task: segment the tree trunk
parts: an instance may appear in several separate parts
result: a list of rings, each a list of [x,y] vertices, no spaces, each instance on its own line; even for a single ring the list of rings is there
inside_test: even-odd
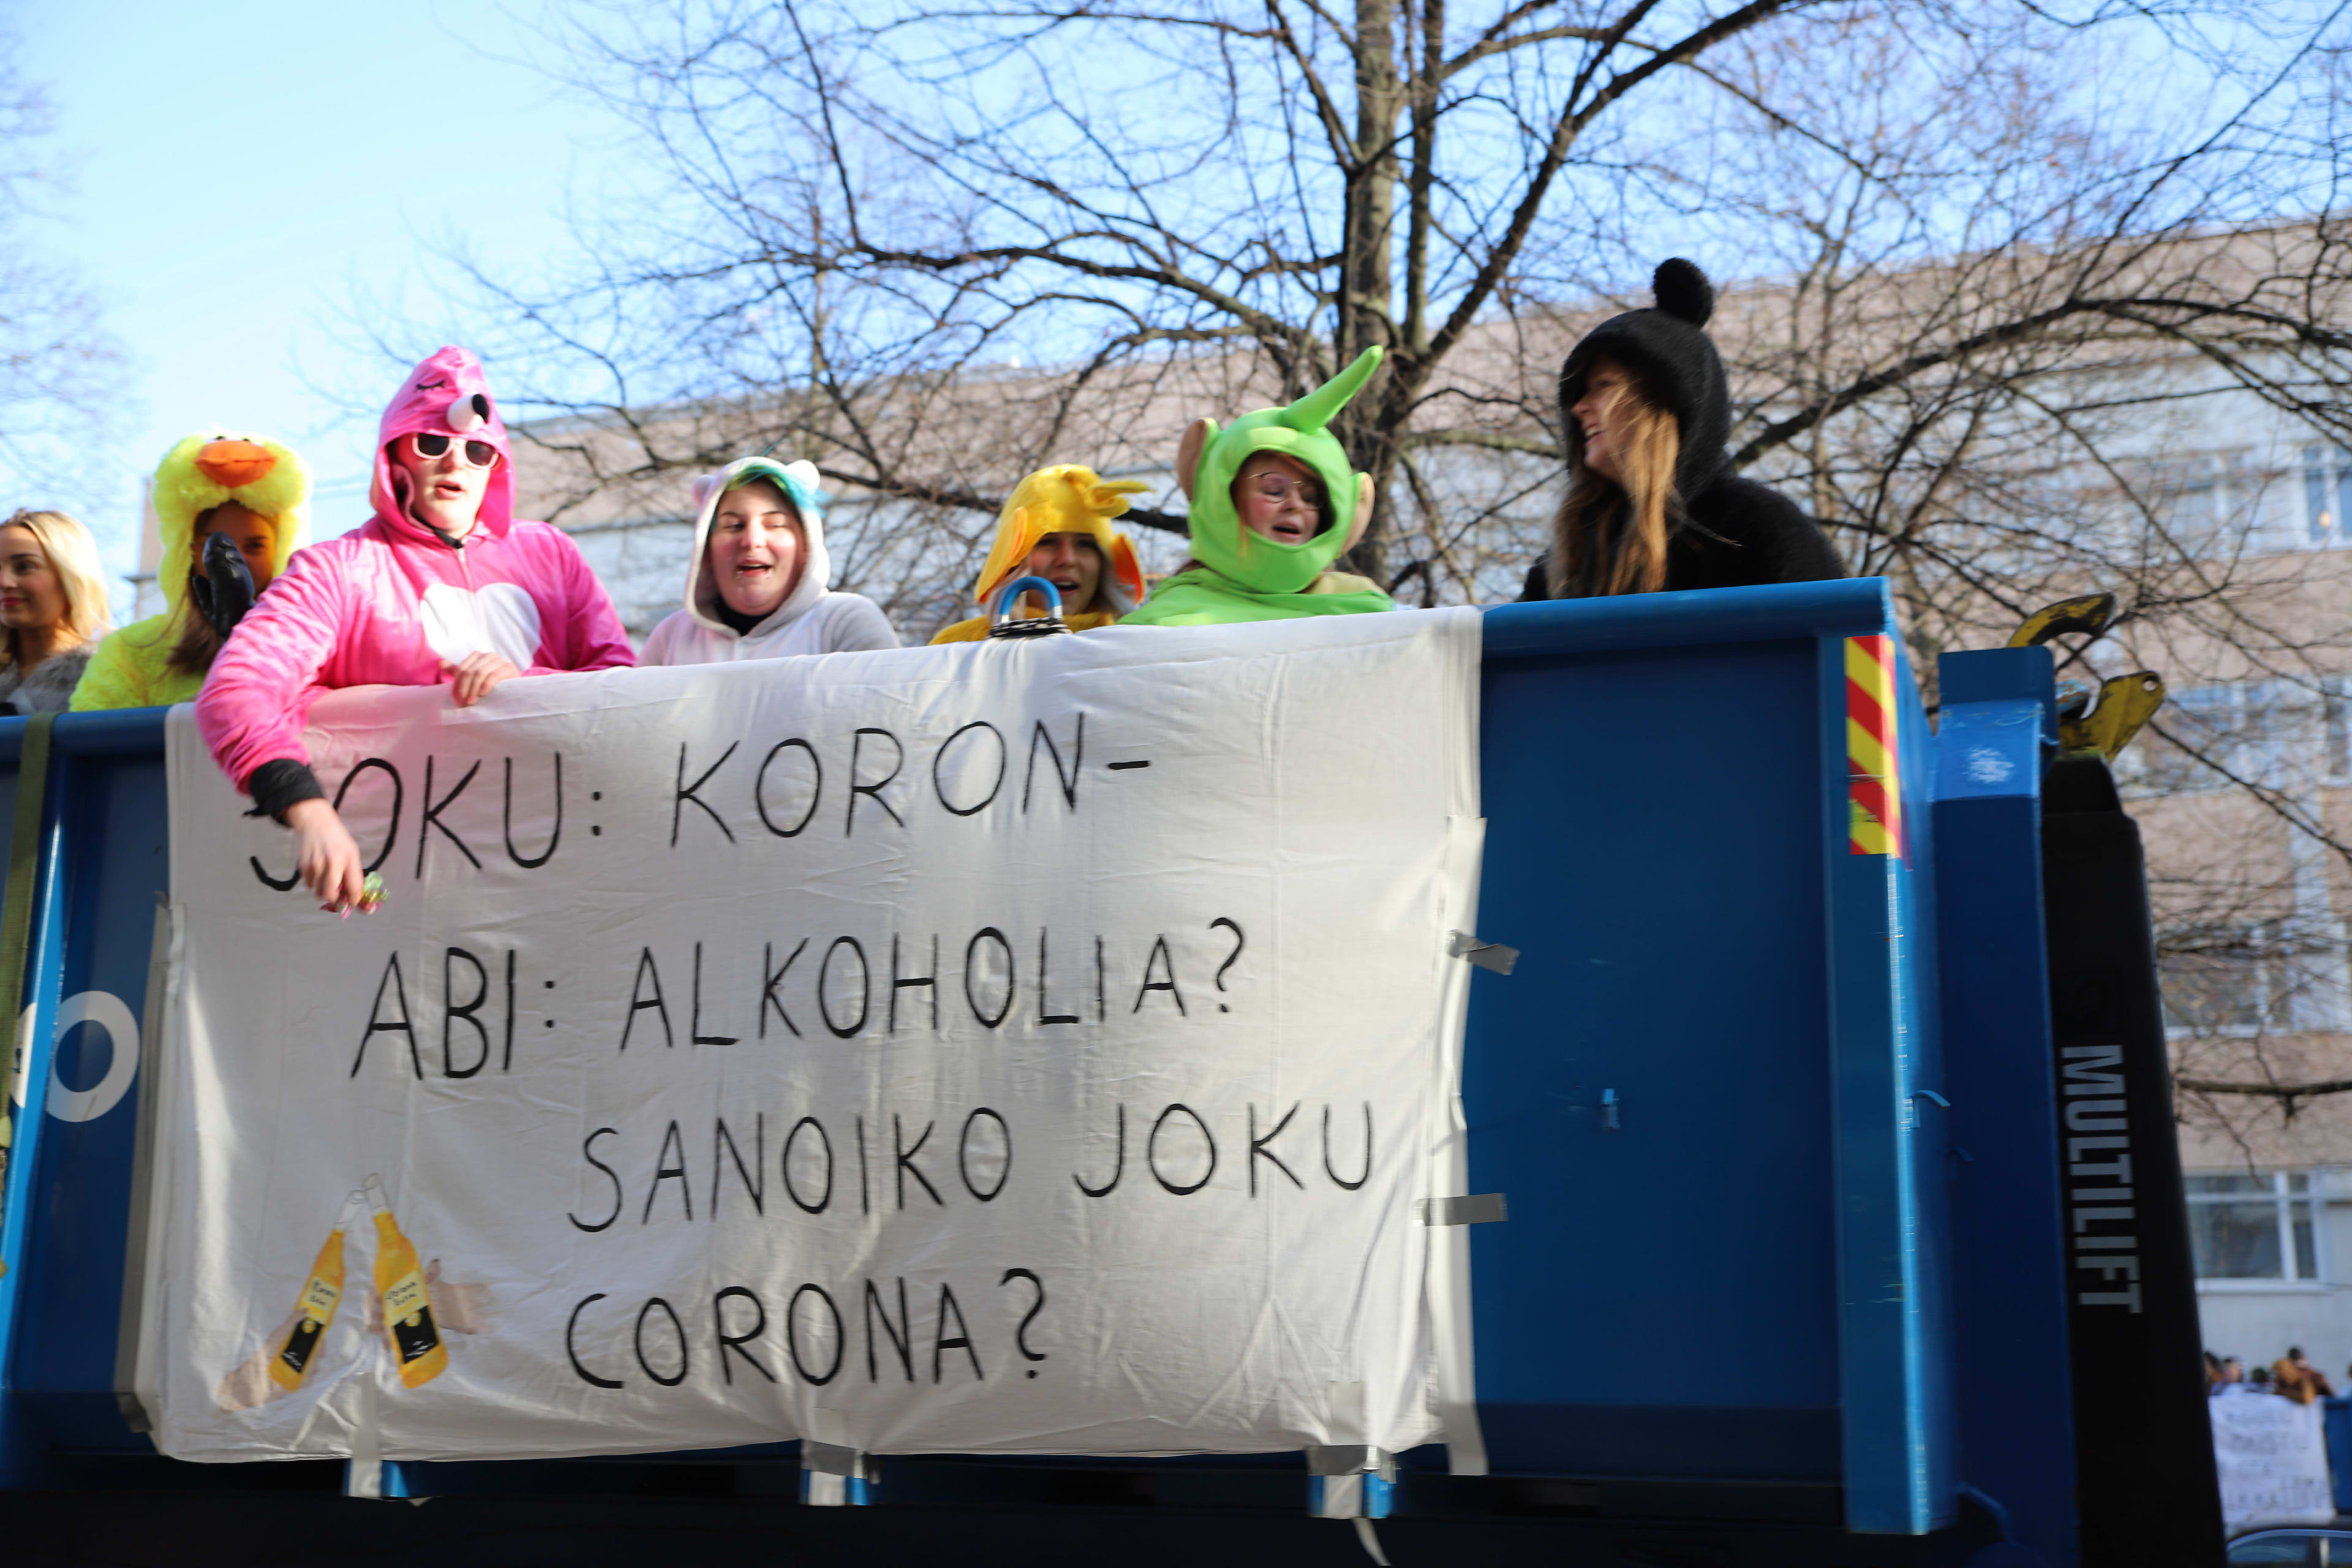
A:
[[[1395,353],[1392,248],[1397,195],[1403,173],[1396,139],[1407,101],[1397,64],[1398,8],[1393,0],[1358,0],[1354,47],[1358,115],[1348,177],[1336,317],[1335,371],[1375,343]],[[1385,496],[1396,463],[1386,398],[1369,389],[1340,414],[1335,432],[1360,468],[1374,479],[1372,516],[1354,555],[1359,569],[1385,585],[1391,529]]]

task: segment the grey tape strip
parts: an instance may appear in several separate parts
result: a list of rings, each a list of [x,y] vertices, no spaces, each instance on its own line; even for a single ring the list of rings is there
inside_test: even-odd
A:
[[[1506,1194],[1493,1194],[1452,1196],[1426,1201],[1423,1210],[1424,1223],[1434,1226],[1453,1226],[1503,1222],[1507,1218]]]
[[[344,1495],[351,1498],[381,1499],[383,1495],[383,1466],[377,1413],[377,1389],[373,1354],[363,1358],[358,1372],[357,1408],[351,1437]]]
[[[1314,1445],[1305,1450],[1308,1473],[1318,1476],[1348,1475],[1363,1471],[1370,1468],[1374,1451],[1366,1445]]]
[[[1519,955],[1519,950],[1504,944],[1485,942],[1472,934],[1457,931],[1451,933],[1448,955],[1464,958],[1474,964],[1503,975],[1510,975]]]
[[[806,1470],[853,1478],[864,1475],[862,1453],[855,1447],[803,1439],[802,1468]]]

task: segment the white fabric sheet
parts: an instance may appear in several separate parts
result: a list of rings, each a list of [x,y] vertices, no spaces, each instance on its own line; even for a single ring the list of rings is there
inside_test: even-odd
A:
[[[1433,1342],[1431,1238],[1416,1204],[1456,1191],[1460,982],[1446,932],[1469,927],[1477,858],[1477,616],[1465,610],[1078,637],[517,680],[463,712],[438,689],[339,692],[312,715],[317,770],[389,887],[382,910],[337,921],[293,888],[290,837],[243,813],[180,712],[170,734],[177,942],[157,1169],[162,1265],[147,1321],[163,1451],[183,1458],[532,1457],[691,1449],[811,1435],[868,1451],[1151,1454],[1427,1442],[1469,1394]],[[356,1194],[373,1176],[417,1259],[432,1327],[402,1299],[404,1340],[371,1322],[386,1243]],[[341,1294],[292,1389],[271,1380],[338,1215],[349,1213]],[[1335,1425],[1332,1389],[1354,1384],[1363,1404]],[[415,1383],[394,1361],[432,1341]]]
[[[2226,1396],[2209,1400],[2226,1529],[2232,1533],[2261,1524],[2328,1523],[2336,1515],[2321,1408],[2272,1394]]]

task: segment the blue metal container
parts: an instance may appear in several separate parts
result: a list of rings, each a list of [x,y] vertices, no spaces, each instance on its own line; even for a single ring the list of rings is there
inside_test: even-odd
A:
[[[30,1044],[20,1079],[26,1089],[7,1177],[5,1226],[0,1226],[0,1337],[9,1347],[0,1435],[7,1478],[21,1485],[58,1478],[50,1455],[152,1451],[132,1427],[144,1423],[117,1393],[129,1391],[131,1345],[122,1310],[134,1175],[143,1177],[137,1135],[143,1059],[160,904],[169,883],[161,710],[59,718],[52,738],[25,1000],[47,1025]],[[12,819],[24,720],[0,725],[0,766],[7,770],[0,830]]]
[[[1755,1563],[2039,1561],[2057,1568],[2075,1562],[2065,1337],[2038,855],[2039,780],[2053,738],[2049,656],[2041,649],[1944,657],[1942,735],[1930,733],[1883,581],[1857,581],[1499,607],[1486,615],[1482,760],[1487,842],[1478,937],[1520,950],[1515,972],[1475,975],[1465,1061],[1472,1192],[1505,1194],[1509,1218],[1472,1230],[1478,1406],[1492,1477],[1447,1478],[1439,1450],[1404,1457],[1382,1530],[1452,1529],[1506,1513],[1549,1520],[1564,1543],[1659,1509]],[[61,718],[50,765],[26,994],[45,1019],[88,1019],[34,1041],[0,1246],[1,1485],[143,1488],[198,1468],[218,1484],[261,1467],[185,1467],[155,1458],[139,1429],[122,1321],[158,900],[167,879],[162,710]],[[1050,1509],[1057,1497],[1253,1507],[1275,1471],[1303,1500],[1298,1463],[884,1460],[879,1501]],[[1892,662],[1901,852],[1856,852],[1853,658],[1858,645]],[[597,1462],[407,1466],[392,1481],[420,1493],[530,1496]],[[797,1468],[788,1447],[706,1459],[763,1477],[736,1489],[788,1498]],[[8,823],[24,721],[0,721],[0,830]]]

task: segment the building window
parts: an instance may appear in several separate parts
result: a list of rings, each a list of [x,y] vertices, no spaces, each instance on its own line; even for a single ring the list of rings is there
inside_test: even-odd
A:
[[[2352,524],[2347,524],[2347,511],[2352,510],[2352,454],[2340,447],[2308,446],[2303,449],[2305,490],[2309,540],[2315,545],[2331,548],[2352,541]]]
[[[2170,695],[2158,721],[2179,742],[2150,731],[2120,757],[2119,780],[2137,795],[2168,795],[2219,789],[2230,782],[2215,767],[2242,772],[2247,689],[2236,684],[2183,689]]]
[[[2150,731],[2117,759],[2116,780],[2137,795],[2168,795],[2221,789],[2231,782],[2226,775],[2275,788],[2288,788],[2309,777],[2333,783],[2352,774],[2352,686],[2342,677],[2287,679],[2192,688],[2169,694],[2156,721],[2167,733]]]
[[[2278,1031],[2286,1026],[2284,998],[2273,995],[2268,932],[2252,928],[2174,934],[2161,963],[2161,994],[2168,1032],[2178,1037],[2252,1036]]]
[[[2308,1032],[2343,1032],[2352,1021],[2347,1011],[2347,961],[2343,935],[2332,918],[2311,920],[2284,917],[2273,920],[2169,924],[2158,932],[2160,991],[2165,1026],[2172,1037],[2248,1037]]]
[[[2196,1272],[2200,1279],[2315,1281],[2323,1278],[2319,1256],[2320,1237],[2309,1173],[2279,1172],[2261,1174],[2242,1173],[2187,1175],[2185,1184]]]

